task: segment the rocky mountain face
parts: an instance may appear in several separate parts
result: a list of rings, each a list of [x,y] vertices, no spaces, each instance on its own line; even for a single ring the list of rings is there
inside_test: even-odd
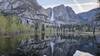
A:
[[[47,12],[50,19],[52,19],[53,18],[55,22],[62,22],[67,24],[71,24],[82,23],[90,23],[96,18],[96,14],[99,13],[100,13],[100,8],[96,8],[86,12],[81,12],[83,13],[76,14],[71,7],[62,5],[60,5],[53,8],[50,8],[46,9]]]
[[[52,18],[56,21],[65,22],[63,23],[70,24],[70,23],[73,24],[74,23],[75,24],[80,22],[79,18],[72,9],[71,7],[62,5],[58,5],[60,6],[57,6],[53,8],[48,8],[47,10],[49,18],[51,18],[52,20]]]
[[[46,9],[49,20],[52,16],[52,8],[48,8]]]
[[[28,10],[32,10],[30,11],[35,10],[36,10],[40,8],[40,6],[38,5],[36,0],[0,0],[1,6],[0,4],[0,9],[6,11],[7,12],[11,12],[9,11],[14,12],[19,13],[19,14],[24,12]]]
[[[62,5],[57,6],[53,8],[44,9],[43,7],[38,4],[37,0],[0,0],[0,10],[1,10],[9,14],[14,14],[18,15],[21,19],[23,23],[25,23],[29,22],[31,24],[32,23],[32,19],[37,19],[37,18],[45,20],[47,17],[49,21],[50,20],[51,20],[58,23],[72,24],[76,24],[82,22],[82,21],[85,22],[89,23],[90,22],[95,18],[95,14],[98,12],[100,12],[100,8],[98,8],[91,10],[90,11],[77,14],[75,13],[71,7]],[[41,17],[40,14],[45,17],[41,18],[38,17],[40,16]],[[38,14],[39,16],[35,16]]]
[[[0,0],[0,10],[1,10],[9,14],[15,14],[21,18],[23,24],[24,23],[30,23],[31,24],[32,23],[32,19],[38,19],[36,18],[40,16],[38,16],[36,17],[37,14],[41,14],[46,15],[45,10],[45,9],[40,6],[37,2],[37,0]],[[43,19],[43,18],[42,17],[42,19]]]
[[[84,21],[88,23],[90,23],[96,18],[96,14],[99,13],[100,13],[100,8],[96,8],[94,9],[93,9],[87,12],[79,13],[78,16]]]

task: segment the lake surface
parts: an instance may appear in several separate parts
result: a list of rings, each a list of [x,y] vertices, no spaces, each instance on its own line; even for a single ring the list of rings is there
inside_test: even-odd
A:
[[[69,35],[71,34],[67,35],[57,34],[53,36],[49,35],[51,36],[44,36],[47,34],[43,34],[39,35],[33,35],[35,36],[29,35],[23,35],[12,37],[6,37],[4,36],[0,38],[1,39],[0,42],[0,54],[3,55],[9,55],[11,56],[11,54],[14,55],[19,56],[23,55],[26,56],[30,55],[28,56],[35,56],[33,55],[42,56],[44,55],[51,56],[52,53],[52,56],[59,56],[63,55],[64,56],[68,55],[72,56],[75,52],[77,50],[79,50],[87,52],[94,54],[95,54],[96,46],[94,42],[95,41],[93,37],[93,36],[85,34],[84,36],[84,34],[82,35],[78,34],[80,35]],[[42,39],[39,39],[40,38]]]

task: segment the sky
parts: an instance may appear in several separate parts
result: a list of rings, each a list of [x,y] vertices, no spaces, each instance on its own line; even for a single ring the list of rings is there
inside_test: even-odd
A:
[[[77,13],[85,12],[97,7],[98,6],[97,1],[98,0],[38,0],[38,2],[42,7],[47,8],[51,7],[52,8],[59,5],[64,4],[65,6],[69,6],[72,7],[73,10]]]

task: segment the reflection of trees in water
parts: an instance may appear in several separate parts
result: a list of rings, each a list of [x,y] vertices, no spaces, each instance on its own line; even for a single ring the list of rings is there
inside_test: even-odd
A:
[[[44,31],[45,33],[45,27],[43,23],[42,25],[42,30],[41,28],[42,32],[41,35],[42,35],[41,37],[44,41],[45,35]]]
[[[17,44],[16,38],[2,38],[1,36],[0,41],[0,54],[9,54],[14,52],[17,47],[16,43]]]
[[[89,53],[95,52],[93,46],[93,44],[91,38],[93,37],[89,36],[78,36],[73,38],[73,36],[70,36],[70,38],[68,38],[66,36],[62,36],[65,37],[61,39],[67,38],[68,39],[64,39],[66,40],[62,42],[58,42],[57,44],[56,40],[57,41],[55,38],[54,42],[56,43],[54,47],[54,54],[52,55],[57,56],[62,56],[63,55],[64,56],[69,55],[73,55],[74,53],[77,49],[80,50],[86,51],[91,52]],[[41,41],[41,40],[37,42],[37,40],[35,43],[34,39],[27,39],[26,41],[28,42],[24,42],[21,46],[21,48],[19,45],[20,50],[18,51],[23,50],[23,51],[17,53],[20,54],[18,53],[23,53],[24,52],[23,56],[24,55],[31,55],[29,54],[34,55],[40,54],[39,55],[39,56],[44,55],[50,56],[51,52],[50,45],[50,41],[52,40],[47,40]]]

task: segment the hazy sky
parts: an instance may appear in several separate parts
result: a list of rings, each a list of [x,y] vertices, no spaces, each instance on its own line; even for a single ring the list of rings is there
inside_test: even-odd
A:
[[[64,4],[65,6],[69,6],[72,7],[75,12],[78,13],[87,11],[97,7],[97,0],[38,0],[38,3],[41,5],[45,8],[59,6],[57,5]]]

